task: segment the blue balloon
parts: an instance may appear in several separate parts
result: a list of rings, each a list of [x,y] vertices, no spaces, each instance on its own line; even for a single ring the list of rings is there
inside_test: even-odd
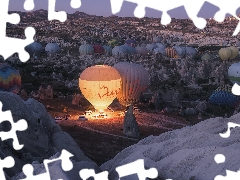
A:
[[[106,54],[107,53],[110,55],[112,55],[112,48],[109,46],[104,45],[103,47]]]
[[[124,48],[127,48],[127,53],[130,54],[135,54],[136,52],[135,48],[126,44],[122,46],[126,47]]]
[[[45,50],[48,56],[53,56],[59,53],[60,53],[60,48],[58,44],[56,43],[48,43],[45,48]]]
[[[29,56],[33,56],[38,57],[43,50],[43,46],[39,43],[38,42],[34,42],[25,47],[25,50],[31,55]]]
[[[115,46],[112,50],[112,54],[115,55],[119,55],[128,54],[128,51],[126,47],[124,46]]]
[[[210,97],[209,100],[210,103],[216,105],[222,106],[235,107],[239,104],[240,100],[240,96],[237,96],[231,93],[233,92],[231,91],[232,87],[230,86],[224,86],[217,88]]]
[[[79,47],[79,51],[81,55],[92,54],[94,53],[94,49],[92,45],[88,44],[84,44]]]

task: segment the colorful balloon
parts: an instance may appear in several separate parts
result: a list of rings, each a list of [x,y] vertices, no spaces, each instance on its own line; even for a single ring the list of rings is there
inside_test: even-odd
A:
[[[119,73],[122,79],[122,83],[121,87],[120,92],[117,97],[120,103],[124,106],[129,106],[130,104],[138,101],[141,94],[143,92],[146,90],[149,84],[149,75],[147,70],[142,66],[138,64],[134,63],[123,62],[119,62],[113,66]]]
[[[240,84],[240,61],[239,63],[235,63],[230,66],[228,70],[228,76],[231,81],[234,85],[236,82],[239,86]]]
[[[18,71],[14,68],[6,64],[0,64],[0,91],[5,91],[12,92],[17,94],[19,91],[21,87],[21,77]]]
[[[83,71],[80,76],[79,81],[79,86],[81,91],[84,96],[94,107],[96,109],[100,111],[106,109],[112,102],[117,96],[120,90],[121,84],[121,77],[117,70],[110,66],[104,65],[96,65],[88,68]]]
[[[222,106],[235,107],[239,104],[240,100],[240,96],[235,96],[237,95],[232,94],[232,87],[227,85],[228,86],[224,86],[217,88],[210,97],[209,100],[210,103],[216,105]]]
[[[170,58],[178,58],[177,52],[176,49],[170,47],[165,49],[166,55]]]

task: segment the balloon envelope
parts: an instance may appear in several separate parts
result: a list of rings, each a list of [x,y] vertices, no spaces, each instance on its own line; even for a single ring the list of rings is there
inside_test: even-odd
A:
[[[122,46],[124,46],[127,50],[127,53],[130,54],[135,54],[136,52],[135,48],[126,44]]]
[[[107,108],[117,96],[119,92],[121,85],[121,77],[117,70],[110,66],[104,65],[96,65],[88,68],[83,71],[80,76],[79,81],[79,86],[82,93],[87,100],[98,110],[103,110]]]
[[[100,45],[93,45],[94,53],[104,53],[104,48]]]
[[[172,47],[175,49],[178,57],[180,58],[184,58],[186,54],[186,48],[185,47],[177,46]]]
[[[109,46],[105,46],[104,44],[103,49],[104,47],[104,52],[110,55],[112,55],[112,48]]]
[[[221,48],[219,51],[219,57],[223,60],[229,60],[231,56],[231,50],[230,50],[227,48]]]
[[[115,46],[112,50],[112,54],[115,55],[119,55],[128,54],[128,51],[126,47],[124,46]]]
[[[147,88],[149,84],[149,75],[147,70],[142,66],[138,64],[134,63],[123,62],[119,62],[113,66],[119,73],[121,75],[122,81],[120,92],[117,97],[120,103],[124,106],[128,106],[132,103],[138,101],[139,98],[142,92],[144,92]]]
[[[209,100],[209,102],[215,105],[224,106],[232,107],[236,107],[239,104],[240,100],[240,96],[235,96],[237,95],[232,94],[232,87],[230,86],[224,86],[217,88],[210,97]]]
[[[186,56],[193,58],[197,55],[197,50],[195,48],[191,47],[187,47],[185,48],[186,50]]]
[[[176,49],[169,47],[170,48],[166,48],[165,51],[167,56],[171,58],[177,58],[178,57]]]
[[[80,55],[93,54],[94,53],[94,49],[92,45],[88,44],[82,44],[79,48]]]
[[[239,51],[237,47],[232,46],[228,48],[231,52],[230,60],[234,59],[235,58],[236,58],[239,53]]]
[[[163,49],[167,48],[166,47],[164,44],[160,43],[156,43],[157,47]]]
[[[0,91],[6,91],[16,93],[18,93],[21,87],[21,77],[18,71],[14,68],[6,64],[0,64]]]
[[[148,55],[148,51],[146,47],[142,46],[137,46],[135,49],[137,54],[142,54],[140,55],[144,56]]]
[[[155,50],[154,48],[154,53],[160,53],[164,55],[166,55],[166,53],[165,48],[156,48]]]
[[[230,66],[228,70],[228,74],[229,78],[233,84],[238,83],[236,84],[240,85],[240,61],[239,63],[235,63]]]
[[[154,49],[159,47],[155,44],[147,44],[146,47],[149,52],[153,52]]]
[[[52,56],[57,54],[60,53],[60,48],[58,44],[56,43],[48,43],[45,48],[45,50],[48,56]]]
[[[36,42],[34,42],[29,45],[25,47],[26,51],[32,56],[32,55],[37,56],[39,56],[42,51],[43,51],[43,47],[40,43]]]

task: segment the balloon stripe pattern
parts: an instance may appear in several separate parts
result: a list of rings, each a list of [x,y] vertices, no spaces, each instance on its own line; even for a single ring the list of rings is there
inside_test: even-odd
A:
[[[12,67],[9,66],[5,64],[1,64],[0,67],[0,91],[9,91],[11,92],[18,93],[19,90],[21,85],[21,77],[18,71]]]
[[[119,63],[118,63],[113,66],[119,73],[122,79],[122,84],[120,90],[120,92],[117,97],[121,105],[125,106],[129,106],[132,103],[137,102],[142,92],[143,92],[147,89],[149,82],[149,75],[147,71],[144,67],[140,65],[135,63],[121,62]]]
[[[232,94],[232,87],[230,86],[222,86],[218,88],[217,88],[211,96],[210,95],[209,102],[215,105],[224,106],[235,107],[239,104],[240,100],[240,96],[235,96],[237,95]]]
[[[94,49],[92,45],[88,44],[84,44],[80,46],[79,49],[80,55],[93,54],[94,53]]]
[[[166,51],[166,55],[171,58],[178,58],[177,51],[173,48],[166,48],[165,51]]]

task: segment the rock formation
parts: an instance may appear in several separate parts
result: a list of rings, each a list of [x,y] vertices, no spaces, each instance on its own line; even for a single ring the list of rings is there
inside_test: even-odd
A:
[[[17,133],[20,144],[24,144],[24,146],[21,150],[17,151],[13,148],[11,140],[0,141],[0,153],[2,157],[12,156],[15,161],[15,165],[13,168],[5,169],[5,173],[10,177],[11,177],[22,171],[23,165],[37,161],[41,164],[44,159],[47,159],[52,156],[64,149],[68,151],[75,156],[72,158],[77,162],[87,161],[90,163],[95,164],[90,159],[86,157],[71,136],[66,133],[62,131],[59,125],[55,123],[54,119],[48,114],[45,108],[42,104],[35,100],[31,98],[25,101],[19,96],[15,94],[6,92],[0,92],[0,100],[3,104],[3,111],[10,110],[12,113],[14,123],[21,119],[25,119],[27,121],[28,127],[26,131],[20,131]],[[9,123],[0,123],[1,127],[0,127],[2,131],[8,131],[9,127]]]
[[[124,118],[123,130],[123,134],[128,137],[135,138],[140,138],[140,133],[139,129],[138,124],[135,117],[133,113],[133,109],[132,104],[127,111]]]

